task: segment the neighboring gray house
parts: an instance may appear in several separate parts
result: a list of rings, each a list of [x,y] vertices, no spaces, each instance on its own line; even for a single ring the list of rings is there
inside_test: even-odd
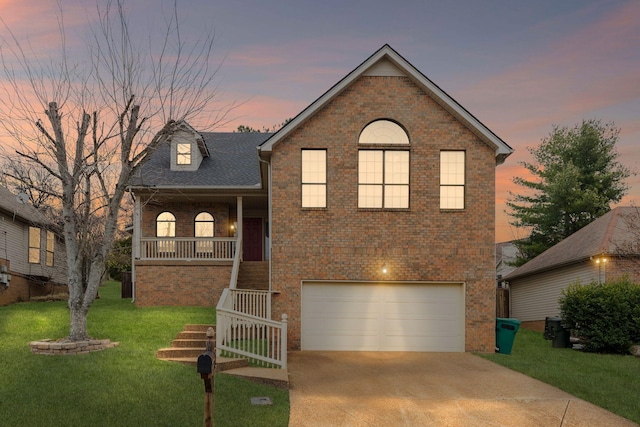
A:
[[[529,327],[540,328],[544,326],[545,317],[558,316],[560,312],[558,301],[562,293],[569,285],[578,282],[585,284],[595,281],[605,282],[627,275],[633,280],[640,280],[640,254],[622,249],[628,246],[636,249],[640,224],[637,207],[617,207],[591,223],[504,277],[509,284],[511,304],[510,316],[524,322],[530,322]]]
[[[16,302],[28,301],[31,297],[45,295],[52,292],[54,286],[67,284],[65,247],[52,223],[30,204],[24,194],[16,195],[4,187],[0,187],[0,305],[5,305]]]

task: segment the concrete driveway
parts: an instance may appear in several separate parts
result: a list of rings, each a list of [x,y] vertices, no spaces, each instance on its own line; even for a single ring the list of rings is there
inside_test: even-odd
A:
[[[289,355],[290,400],[291,404],[290,426],[347,426],[351,427],[368,426],[545,426],[637,426],[636,424],[548,385],[468,353],[426,353],[296,352]]]

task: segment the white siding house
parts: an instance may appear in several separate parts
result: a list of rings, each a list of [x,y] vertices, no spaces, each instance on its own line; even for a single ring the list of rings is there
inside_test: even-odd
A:
[[[505,276],[504,280],[509,284],[511,305],[510,316],[524,322],[536,322],[538,328],[546,318],[560,315],[559,299],[564,289],[573,283],[587,284],[594,281],[603,282],[616,279],[626,275],[632,280],[640,281],[640,254],[634,254],[622,249],[630,247],[637,248],[638,232],[640,228],[638,209],[634,207],[617,207],[538,256]]]
[[[15,195],[5,188],[0,187],[0,268],[5,271],[6,276],[0,276],[0,306],[15,302],[28,300],[33,296],[51,293],[52,286],[63,285],[67,283],[66,255],[63,241],[55,231],[54,225],[24,199]]]

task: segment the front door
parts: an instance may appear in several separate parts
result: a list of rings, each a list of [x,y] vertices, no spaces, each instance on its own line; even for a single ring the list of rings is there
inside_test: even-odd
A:
[[[243,261],[262,261],[263,247],[262,218],[243,218]]]

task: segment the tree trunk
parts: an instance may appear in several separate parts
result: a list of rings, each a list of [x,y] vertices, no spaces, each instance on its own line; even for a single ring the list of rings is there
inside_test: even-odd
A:
[[[70,332],[69,339],[72,341],[80,341],[88,339],[87,328],[87,313],[88,311],[83,308],[81,304],[72,304],[70,307]]]

